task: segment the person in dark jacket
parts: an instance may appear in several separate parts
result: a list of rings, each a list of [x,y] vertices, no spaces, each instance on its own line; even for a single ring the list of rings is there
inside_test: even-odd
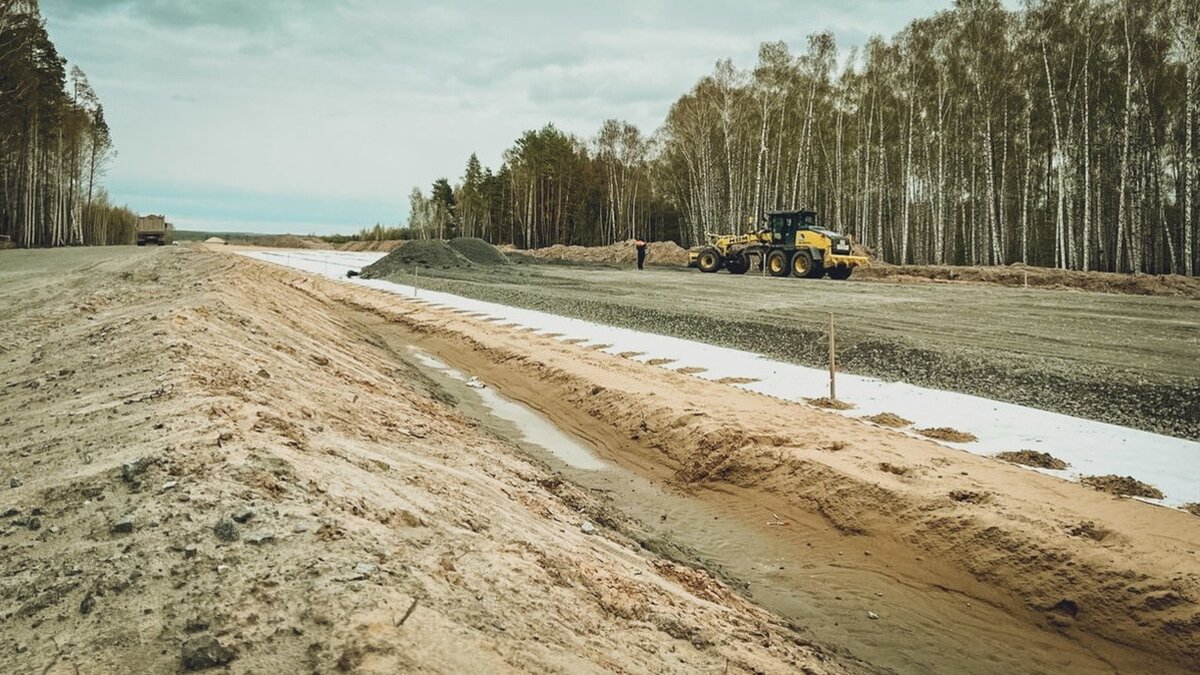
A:
[[[637,253],[637,266],[639,270],[644,270],[644,263],[646,255],[646,249],[647,243],[641,238],[639,237],[635,239],[635,245]]]

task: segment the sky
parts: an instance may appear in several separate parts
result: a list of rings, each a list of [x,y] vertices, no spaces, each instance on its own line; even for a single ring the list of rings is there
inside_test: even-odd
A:
[[[892,36],[911,20],[949,7],[953,0],[592,0],[462,1],[441,3],[363,0],[41,0],[50,35],[62,55],[84,70],[102,101],[118,153],[104,180],[113,200],[143,213],[163,213],[181,229],[309,234],[349,233],[373,224],[398,225],[407,221],[408,195],[414,185],[426,190],[437,177],[459,178],[472,151],[485,165],[498,167],[503,152],[523,131],[548,124],[590,139],[606,118],[625,119],[651,133],[661,124],[671,104],[725,57],[744,69],[753,65],[760,42],[782,39],[802,53],[809,33],[831,29],[843,49],[862,44],[873,34]]]

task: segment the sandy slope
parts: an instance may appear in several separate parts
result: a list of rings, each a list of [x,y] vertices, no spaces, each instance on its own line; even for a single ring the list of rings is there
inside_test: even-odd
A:
[[[610,458],[683,486],[749,490],[759,499],[772,499],[798,521],[818,519],[833,525],[840,544],[889,553],[888,572],[900,583],[928,590],[925,600],[935,609],[947,590],[965,595],[1041,630],[1060,634],[1116,672],[1169,672],[1200,668],[1200,520],[1187,514],[1103,495],[1087,488],[826,413],[629,362],[616,357],[415,304],[393,295],[307,278],[299,284],[385,316],[417,335],[431,351],[545,412],[557,422],[595,440]],[[1013,645],[1037,638],[1036,631],[1024,636],[1013,628]]]
[[[379,341],[333,312],[323,294],[291,274],[199,249],[0,252],[0,472],[0,672],[167,672],[231,659],[231,672],[343,671],[392,673],[406,671],[843,672],[842,665],[801,642],[780,620],[731,593],[705,573],[650,557],[614,530],[584,534],[579,525],[590,498],[562,485],[508,444],[485,435],[437,399],[438,394]]]

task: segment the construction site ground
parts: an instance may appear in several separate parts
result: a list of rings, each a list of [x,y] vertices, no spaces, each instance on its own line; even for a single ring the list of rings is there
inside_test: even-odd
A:
[[[168,672],[222,665],[233,672],[369,672],[436,671],[1147,673],[1191,672],[1200,664],[1200,519],[841,417],[401,298],[200,247],[0,252],[0,479],[0,672]],[[420,283],[517,304],[557,302],[553,310],[705,325],[710,340],[768,330],[806,358],[827,310],[848,325],[850,348],[898,360],[959,358],[983,374],[999,366],[983,352],[1005,351],[1019,372],[1084,370],[1093,381],[1122,374],[1146,396],[1195,386],[1196,325],[1151,297],[1124,305],[1046,292],[884,297],[883,286],[810,282],[537,266],[490,278],[428,279]],[[484,405],[479,385],[526,406],[588,447],[608,469],[580,470],[528,444]],[[1135,366],[1110,353],[1141,321],[1147,346]],[[473,379],[457,385],[432,358]],[[764,335],[757,350],[787,356]],[[1051,339],[1056,312],[1067,335]]]
[[[704,274],[678,266],[650,266],[640,272],[630,267],[528,262],[522,265],[474,270],[425,270],[396,277],[402,283],[639,330],[681,337],[758,353],[775,359],[819,367],[827,365],[827,326],[831,312],[838,325],[838,354],[843,371],[985,397],[1195,440],[1200,433],[1200,299],[1014,287],[973,283],[892,283],[776,278],[757,275]]]

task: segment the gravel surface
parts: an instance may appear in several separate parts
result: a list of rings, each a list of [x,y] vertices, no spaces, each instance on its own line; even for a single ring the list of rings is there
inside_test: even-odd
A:
[[[828,315],[837,318],[840,366],[849,372],[960,392],[1200,441],[1200,359],[1195,358],[1200,302],[1190,299],[940,284],[886,284],[744,277],[662,269],[638,273],[600,268],[528,264],[506,273],[453,271],[437,278],[421,276],[422,287],[618,326],[756,352],[775,359],[818,367],[826,366]]]

